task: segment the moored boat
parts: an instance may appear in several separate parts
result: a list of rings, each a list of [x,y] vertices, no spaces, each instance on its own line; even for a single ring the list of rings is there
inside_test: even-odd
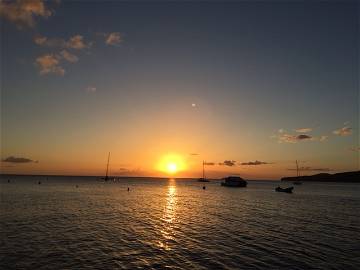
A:
[[[231,176],[224,178],[224,182],[221,183],[221,186],[232,187],[246,187],[247,185],[247,181],[246,181],[240,177],[236,176]]]
[[[278,187],[274,189],[276,190],[274,191],[279,192],[292,193],[292,192],[294,188],[295,187],[291,187],[285,188]]]
[[[210,180],[206,179],[205,174],[205,161],[203,161],[203,172],[202,170],[203,176],[202,174],[203,177],[196,180],[199,182],[210,182]]]

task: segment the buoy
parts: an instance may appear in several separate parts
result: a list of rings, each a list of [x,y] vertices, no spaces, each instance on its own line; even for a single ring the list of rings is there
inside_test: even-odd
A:
[[[203,186],[203,190],[207,189],[206,188],[206,186]]]
[[[129,186],[127,189],[128,193],[130,190]]]

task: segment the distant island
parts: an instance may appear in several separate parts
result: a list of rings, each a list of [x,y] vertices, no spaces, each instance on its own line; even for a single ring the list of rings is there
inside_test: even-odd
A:
[[[354,171],[350,172],[347,172],[331,174],[327,173],[321,173],[313,175],[308,176],[304,176],[286,177],[281,178],[281,181],[296,181],[303,182],[307,181],[328,182],[356,182],[360,183],[360,171]]]

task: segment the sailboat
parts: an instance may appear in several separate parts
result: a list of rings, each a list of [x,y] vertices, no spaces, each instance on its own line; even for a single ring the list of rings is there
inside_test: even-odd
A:
[[[196,181],[201,182],[210,182],[210,180],[206,179],[205,176],[205,162],[203,159],[203,173],[202,178],[200,178]]]
[[[299,177],[300,176],[298,162],[296,159],[296,165],[297,173],[297,177]],[[302,185],[302,182],[300,181],[294,181],[293,184],[296,185]]]
[[[106,173],[105,177],[101,178],[101,179],[105,181],[109,181],[110,179],[108,175],[109,164],[110,156],[110,151],[108,154],[107,164]]]

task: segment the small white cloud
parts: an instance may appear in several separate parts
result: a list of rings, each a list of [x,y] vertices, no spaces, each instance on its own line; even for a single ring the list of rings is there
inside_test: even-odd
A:
[[[122,35],[118,32],[111,32],[113,33],[105,34],[105,42],[107,45],[111,45],[114,46],[119,44],[123,41],[122,39]]]
[[[285,130],[281,128],[281,129],[278,130],[278,133],[284,133],[285,131]]]
[[[341,136],[348,136],[352,134],[352,128],[348,126],[346,126],[344,127],[333,131],[333,134]]]
[[[327,140],[328,138],[328,136],[324,135],[323,135],[319,137],[319,141],[321,141],[322,142]]]
[[[86,89],[87,92],[89,92],[93,93],[97,91],[97,88],[93,86],[88,86]]]

